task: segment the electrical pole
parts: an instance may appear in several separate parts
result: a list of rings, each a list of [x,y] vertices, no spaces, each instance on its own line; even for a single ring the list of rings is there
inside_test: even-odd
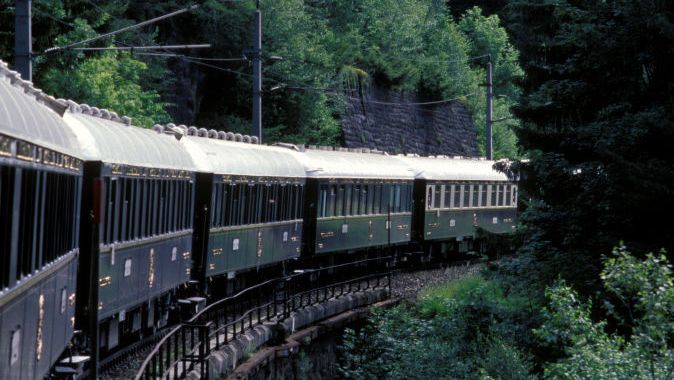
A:
[[[489,55],[489,60],[487,63],[486,72],[487,70],[487,82],[486,105],[485,139],[485,144],[486,158],[489,160],[493,160],[493,135],[492,131],[493,115],[493,109],[492,105],[493,91],[492,68],[491,58]]]
[[[259,0],[257,0],[254,21],[253,52],[253,113],[252,136],[257,136],[259,143],[262,143],[262,112],[261,108],[262,104],[261,94],[262,80],[261,54],[262,48],[262,34],[261,13],[259,5]]]
[[[31,0],[15,0],[15,68],[20,73],[22,78],[32,82],[32,34],[31,11]]]

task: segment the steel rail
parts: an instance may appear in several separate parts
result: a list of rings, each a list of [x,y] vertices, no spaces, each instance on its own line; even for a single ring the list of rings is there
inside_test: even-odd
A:
[[[271,317],[287,317],[291,311],[296,311],[295,302],[298,294],[302,297],[307,294],[317,293],[321,290],[332,289],[332,294],[334,298],[336,288],[341,287],[339,298],[344,294],[343,286],[358,282],[358,291],[360,291],[360,285],[366,278],[368,281],[366,289],[370,288],[369,279],[378,278],[377,284],[374,288],[381,286],[380,281],[383,277],[388,277],[387,285],[390,289],[390,272],[382,272],[342,281],[298,293],[285,295],[281,303],[283,306],[282,315],[275,306],[272,314],[269,310],[271,305],[277,305],[276,292],[273,300],[261,305],[259,296],[257,306],[247,310],[232,322],[227,321],[227,308],[220,307],[255,290],[259,290],[271,284],[288,284],[296,279],[314,275],[321,272],[347,267],[374,261],[390,261],[391,256],[361,260],[327,267],[313,268],[301,273],[296,273],[288,276],[271,279],[243,290],[231,296],[218,300],[196,314],[185,323],[179,325],[169,332],[155,347],[148,355],[135,376],[135,380],[157,377],[157,365],[165,364],[165,369],[159,369],[160,377],[167,377],[166,370],[176,372],[179,364],[183,362],[183,371],[187,367],[186,362],[192,363],[196,360],[193,355],[186,358],[184,353],[194,353],[197,349],[201,353],[210,352],[210,342],[213,337],[216,341],[216,349],[220,346],[219,334],[225,331],[225,344],[229,341],[229,330],[233,325],[233,339],[237,336],[237,324],[241,323],[241,333],[245,332],[245,322],[247,316],[249,328],[253,326],[253,313],[258,312],[258,325],[261,321],[261,310],[267,309],[266,321]],[[215,332],[209,332],[212,321],[205,325],[196,325],[204,317],[212,313],[215,314],[216,325]],[[192,331],[196,328],[206,329],[205,336],[195,343]],[[171,360],[171,352],[167,352],[167,356],[164,364],[164,351],[171,350],[171,340],[174,336],[175,357]],[[183,355],[179,358],[177,354],[178,334],[182,334],[182,348]],[[187,349],[184,329],[190,329],[192,346]],[[225,324],[220,327],[218,322],[224,309]],[[293,300],[292,307],[288,307],[289,300]],[[232,309],[236,310],[236,304],[232,304]],[[324,301],[328,294],[324,291]],[[300,307],[304,307],[304,303],[300,301]],[[353,292],[350,287],[348,292]],[[153,374],[148,370],[153,369]],[[312,304],[310,299],[308,306]]]

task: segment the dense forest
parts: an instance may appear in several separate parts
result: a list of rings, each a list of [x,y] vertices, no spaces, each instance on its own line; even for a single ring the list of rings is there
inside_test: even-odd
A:
[[[376,314],[365,329],[347,332],[342,350],[341,375],[346,378],[455,378],[500,379],[557,378],[568,379],[671,379],[674,375],[674,277],[671,264],[674,239],[672,218],[674,179],[674,75],[670,67],[674,59],[674,3],[663,1],[510,0],[490,10],[499,14],[518,53],[525,75],[518,83],[522,92],[514,114],[521,120],[516,132],[520,147],[528,159],[517,163],[522,191],[520,226],[513,242],[518,248],[515,255],[491,262],[484,273],[423,294],[417,303]]]
[[[339,144],[339,123],[345,93],[365,91],[373,83],[398,91],[415,92],[429,100],[458,98],[473,112],[480,139],[484,120],[484,57],[490,54],[495,70],[495,118],[506,120],[495,127],[496,156],[521,159],[507,169],[521,175],[520,224],[506,245],[516,247],[514,254],[491,261],[484,273],[423,295],[418,303],[375,314],[364,329],[346,332],[339,373],[345,378],[471,378],[490,379],[561,378],[670,379],[674,377],[674,278],[671,265],[674,246],[674,72],[674,2],[657,0],[505,0],[501,1],[433,0],[266,0],[261,1],[264,35],[264,132],[266,142],[282,140],[315,144]],[[198,10],[106,41],[99,46],[144,45],[178,43],[211,43],[213,47],[205,51],[143,53],[70,51],[35,55],[35,83],[50,93],[130,114],[143,127],[170,120],[212,128],[245,132],[250,130],[251,84],[249,61],[224,59],[242,58],[250,47],[253,2],[206,0]],[[178,9],[189,3],[181,1],[34,0],[34,51],[76,41]],[[13,1],[0,0],[0,58],[12,62]]]
[[[480,141],[484,140],[485,100],[485,65],[490,54],[493,66],[496,98],[494,117],[502,120],[495,129],[495,152],[498,157],[518,157],[514,130],[519,124],[510,111],[520,93],[514,83],[523,73],[518,62],[519,58],[497,16],[487,16],[478,8],[463,6],[460,14],[453,14],[444,2],[433,0],[273,0],[260,2],[263,24],[263,139],[267,142],[283,141],[330,145],[340,145],[340,115],[344,110],[344,94],[363,93],[373,83],[394,91],[415,92],[425,100],[455,99],[465,103],[473,114]],[[187,51],[121,52],[88,52],[68,50],[52,54],[41,54],[45,49],[81,40],[177,10],[191,3],[178,0],[160,1],[34,0],[33,6],[34,52],[34,82],[44,90],[57,96],[112,109],[131,116],[142,126],[169,121],[208,128],[249,133],[251,128],[251,62],[244,58],[251,49],[254,1],[202,0],[197,10],[95,43],[90,46],[132,46],[201,43],[211,44],[212,48]],[[2,0],[0,8],[0,58],[11,62],[13,41],[13,0]]]

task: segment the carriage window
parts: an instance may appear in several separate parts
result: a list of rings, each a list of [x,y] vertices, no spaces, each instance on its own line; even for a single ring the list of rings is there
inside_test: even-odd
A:
[[[279,220],[278,215],[279,210],[281,206],[281,201],[280,203],[281,195],[281,185],[275,183],[274,188],[274,203],[272,208],[272,217],[274,221],[278,221]]]
[[[173,189],[171,192],[171,202],[173,211],[171,214],[171,231],[179,231],[178,224],[178,217],[180,210],[180,196],[179,187],[181,181],[174,181],[170,183]]]
[[[134,181],[131,179],[125,179],[124,207],[124,230],[123,239],[127,241],[131,240],[132,230],[133,224],[132,224],[134,187]]]
[[[172,181],[168,180],[163,181],[165,185],[164,187],[165,191],[164,200],[164,233],[170,232],[171,226],[172,208],[171,210],[172,198]]]
[[[152,234],[156,235],[160,234],[160,221],[161,213],[160,215],[161,197],[161,181],[156,179],[151,182],[153,182],[153,186],[152,221]]]
[[[174,215],[175,211],[174,204],[175,194],[176,196],[175,189],[175,181],[167,181],[167,221],[167,225],[166,232],[173,232],[175,229],[173,221],[174,221]]]
[[[242,224],[250,224],[253,219],[254,205],[253,207],[254,195],[254,185],[246,185],[244,188],[245,202],[243,203],[244,209],[243,219]]]
[[[433,207],[434,187],[433,185],[429,185],[427,186],[426,195],[426,209],[429,210]]]
[[[136,239],[141,237],[140,232],[141,215],[142,195],[142,188],[140,179],[134,179],[134,189],[133,207],[134,211],[133,216],[133,225],[132,238]]]
[[[406,211],[410,212],[412,209],[412,205],[413,201],[412,196],[413,190],[412,185],[411,183],[406,186],[407,195],[407,199],[406,203],[407,207]]]
[[[167,223],[166,233],[171,232],[175,230],[174,223],[173,224],[174,218],[174,214],[175,210],[174,206],[175,192],[175,181],[170,181],[170,180],[166,182],[167,186],[167,198],[166,196],[167,204],[166,202],[167,208],[167,220],[166,225]]]
[[[512,188],[512,204],[516,206],[517,206],[517,195],[518,187],[515,185],[513,185]]]
[[[320,207],[319,212],[319,217],[325,217],[326,213],[327,193],[327,185],[321,185],[320,188],[320,193],[319,198],[320,196],[319,203]]]
[[[260,207],[260,222],[265,223],[270,222],[269,214],[269,210],[271,209],[269,201],[271,196],[271,184],[264,184],[261,189],[262,193]]]
[[[367,185],[363,184],[364,185],[361,185],[359,208],[359,214],[363,215],[368,213],[367,210],[368,205],[367,204]]]
[[[440,208],[441,196],[441,186],[439,185],[435,185],[434,187],[433,185],[434,191],[433,204],[433,208],[437,209]]]
[[[15,172],[15,168],[2,166],[0,164],[0,225],[3,227],[0,227],[0,287],[4,288],[9,286],[10,280],[10,259],[11,237],[11,228],[12,224]]]
[[[330,207],[329,212],[328,212],[330,216],[337,216],[337,185],[330,185]]]
[[[112,241],[117,242],[121,240],[121,233],[123,210],[123,197],[124,185],[122,180],[116,177],[113,182],[115,183],[115,192],[111,194],[111,197],[114,197],[114,203],[115,204],[112,225],[113,232]]]
[[[479,189],[478,185],[473,185],[471,186],[472,192],[471,190],[472,207],[477,207],[478,205],[479,193]]]
[[[344,214],[344,195],[345,189],[344,185],[341,184],[336,186],[336,191],[337,191],[336,195],[335,206],[335,216],[343,216]]]
[[[164,206],[164,180],[156,180],[155,183],[155,224],[155,234],[158,235],[163,234]]]
[[[335,185],[328,185],[327,188],[327,202],[326,215],[327,217],[331,217],[335,215],[336,189]]]
[[[499,206],[503,206],[504,202],[504,186],[502,185],[498,185],[498,201],[497,205]]]
[[[219,207],[218,202],[219,196],[219,186],[216,182],[213,185],[211,201],[210,210],[211,210],[210,215],[210,226],[212,227],[216,227],[217,225],[217,211]]]
[[[251,199],[252,205],[252,211],[253,209],[251,224],[255,224],[260,223],[261,219],[261,202],[263,185],[257,184],[251,188],[253,192],[252,201]]]
[[[490,200],[491,198],[490,205],[491,207],[495,207],[497,204],[497,186],[495,185],[489,185],[491,194]]]
[[[352,195],[351,193],[352,185],[348,184],[345,185],[345,190],[344,195],[345,193],[344,202],[344,215],[347,216],[352,215],[351,210],[351,201]]]
[[[158,201],[159,209],[159,217],[157,220],[157,234],[159,235],[163,234],[166,230],[166,181],[160,178],[159,183]]]
[[[36,207],[36,197],[38,197],[37,189],[38,173],[34,170],[24,169],[21,174],[20,214],[19,223],[19,233],[16,280],[18,280],[31,273],[34,259],[33,254],[33,248],[34,239],[36,234],[35,221],[39,221],[35,214],[38,211]]]
[[[451,198],[452,200],[452,185],[443,185],[442,188],[442,194],[443,198],[442,204],[442,208],[448,208],[452,207]]]
[[[352,203],[351,215],[359,215],[360,213],[361,188],[361,185],[358,184],[354,185],[353,184]]]
[[[373,205],[372,209],[373,214],[380,214],[381,212],[381,197],[382,185],[380,184],[374,184],[376,185],[371,185],[371,191],[373,194]]]
[[[281,201],[282,191],[282,185],[280,184],[275,184],[274,189],[274,201],[272,209],[272,218],[277,221],[280,220],[281,205],[282,205]]]
[[[143,236],[147,237],[151,235],[152,201],[152,180],[146,179],[145,178],[143,186],[144,187],[143,202],[143,206],[144,210],[143,215]]]
[[[368,184],[370,185],[366,185],[367,202],[367,206],[366,213],[369,214],[373,214],[374,212],[374,202],[375,186],[372,184]]]
[[[296,188],[292,185],[288,185],[288,187],[286,195],[286,199],[284,205],[286,209],[285,214],[286,215],[284,220],[288,220],[292,219],[294,211],[294,206],[293,201],[295,197]]]
[[[238,225],[238,219],[240,204],[240,199],[241,197],[240,192],[240,188],[238,184],[230,184],[230,190],[232,194],[232,206],[230,210],[229,219],[230,222],[229,225]]]
[[[462,207],[469,207],[470,203],[470,185],[462,185],[463,191]]]
[[[488,185],[481,185],[481,199],[480,206],[482,207],[486,207],[487,205],[487,191]]]
[[[303,187],[300,185],[295,185],[296,190],[295,209],[295,214],[292,220],[294,220],[298,219],[302,217],[303,207],[302,203],[303,197]]]
[[[505,193],[505,205],[510,206],[512,201],[511,191],[511,187],[510,185],[506,185],[505,188],[506,188]]]
[[[296,184],[294,187],[293,213],[293,217],[288,220],[293,220],[297,219],[301,217],[302,206],[301,202],[302,198],[302,187]],[[330,216],[334,211],[333,204],[331,202],[330,207]],[[328,197],[334,199],[334,196],[331,197],[331,188],[328,192]]]

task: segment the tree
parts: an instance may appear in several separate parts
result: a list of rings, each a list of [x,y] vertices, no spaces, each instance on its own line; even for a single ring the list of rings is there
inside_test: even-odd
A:
[[[543,310],[544,323],[535,333],[545,344],[563,352],[563,358],[546,366],[545,377],[559,379],[671,379],[674,374],[674,352],[671,339],[674,334],[674,288],[671,266],[664,255],[647,254],[645,260],[639,260],[629,254],[623,246],[614,250],[613,256],[605,261],[601,277],[610,299],[603,304],[607,312],[628,328],[628,338],[608,331],[608,321],[593,322],[591,301],[583,302],[576,292],[562,280],[548,290],[549,306]],[[616,313],[618,309],[628,312]]]
[[[88,58],[80,62],[71,69],[48,68],[41,78],[45,84],[45,91],[67,98],[74,99],[81,103],[87,103],[102,108],[107,108],[116,112],[121,115],[128,115],[132,117],[135,125],[149,128],[156,123],[166,123],[170,121],[169,116],[165,109],[166,104],[161,102],[159,94],[155,91],[142,89],[140,85],[142,76],[147,69],[147,65],[140,61],[132,59],[128,54],[121,53],[104,56]]]
[[[507,5],[508,27],[521,54],[526,75],[522,83],[523,92],[517,114],[524,122],[517,132],[520,143],[531,160],[521,165],[526,180],[521,184],[525,194],[534,200],[524,216],[526,242],[520,252],[516,273],[535,281],[538,289],[560,275],[586,294],[598,288],[597,275],[601,268],[599,252],[606,252],[621,239],[637,254],[662,247],[672,252],[674,237],[671,232],[674,224],[669,214],[674,207],[674,157],[668,152],[674,141],[674,90],[671,63],[674,59],[674,6],[672,2],[615,0],[609,1],[578,1],[516,0]]]
[[[38,54],[34,55],[34,82],[45,91],[57,97],[70,98],[78,102],[109,109],[123,115],[132,116],[136,125],[150,127],[155,123],[169,122],[169,117],[166,108],[168,104],[160,99],[159,92],[166,92],[171,81],[165,77],[166,71],[158,60],[146,64],[127,53],[105,52],[101,54],[64,51],[53,54],[39,54],[46,49],[55,46],[61,46],[97,35],[96,28],[113,30],[134,22],[123,16],[128,10],[128,4],[115,2],[99,5],[90,1],[35,0],[33,4],[33,50]],[[13,5],[13,1],[0,0],[0,6],[5,10],[0,13],[0,19],[9,21],[0,30],[0,41],[5,41],[7,46],[13,46],[13,7],[6,3]],[[116,41],[109,39],[103,42],[108,45],[128,43],[134,44],[138,41],[151,42],[154,38],[153,32],[144,33],[136,31],[116,36]],[[9,59],[13,52],[8,50],[0,50],[0,58]]]
[[[493,132],[494,157],[497,159],[504,158],[514,159],[519,157],[515,130],[519,127],[519,123],[510,110],[517,104],[520,94],[520,90],[514,83],[523,77],[524,73],[519,64],[519,53],[510,42],[507,32],[500,24],[500,19],[498,15],[483,16],[481,8],[473,7],[465,12],[461,17],[458,25],[460,29],[467,37],[470,42],[469,56],[474,57],[482,57],[488,55],[493,67],[494,92],[496,96],[493,100],[493,118],[498,121],[494,123]],[[486,99],[483,90],[478,97],[474,97],[470,102],[471,106],[474,110],[475,120],[478,130],[478,146],[483,150],[485,139],[485,133],[482,127],[485,123],[485,114],[483,110]],[[486,78],[485,72],[480,70],[480,79]],[[486,62],[485,57],[474,63]]]
[[[459,98],[468,104],[482,132],[484,110],[482,65],[469,58],[487,48],[499,59],[499,68],[513,67],[501,63],[511,62],[512,55],[500,51],[509,47],[498,18],[482,17],[478,9],[470,11],[471,22],[461,26],[450,14],[444,1],[437,0],[280,0],[262,1],[264,78],[263,87],[264,142],[287,141],[320,145],[338,145],[341,139],[340,118],[345,109],[345,95],[366,89],[373,82],[393,90],[416,92],[426,99]],[[98,97],[75,99],[84,102],[110,102],[99,106],[121,106],[133,116],[144,118],[147,125],[155,107],[166,109],[177,123],[194,124],[202,127],[249,133],[251,113],[251,74],[249,61],[213,60],[209,58],[244,58],[251,46],[251,25],[256,3],[204,0],[199,8],[186,14],[104,40],[96,45],[135,45],[209,42],[212,49],[177,52],[185,56],[158,57],[136,54],[128,56],[95,53],[77,54],[70,52],[37,56],[35,60],[35,83],[45,89],[55,90],[58,97],[93,96],[82,88],[75,89],[60,78],[69,74],[84,79],[76,70],[93,69],[103,61],[120,60],[96,81],[101,84],[101,77],[114,77],[113,71],[133,67],[138,70],[129,78],[141,88],[125,88],[162,96],[139,96],[144,99],[122,105],[110,98]],[[170,12],[183,6],[183,1],[150,2],[146,1],[102,2],[95,0],[34,0],[34,51],[41,51],[52,46],[80,40]],[[11,0],[0,0],[0,43],[0,56],[11,59],[11,50],[13,35],[13,9]],[[496,128],[496,156],[517,154],[509,128]],[[508,116],[512,100],[497,99],[496,117]],[[496,78],[512,79],[497,68]],[[474,44],[483,35],[489,44]],[[270,56],[282,56],[284,61],[271,61]],[[134,109],[128,108],[131,103],[139,105]],[[155,116],[164,121],[162,113]],[[508,84],[498,85],[505,90]]]

